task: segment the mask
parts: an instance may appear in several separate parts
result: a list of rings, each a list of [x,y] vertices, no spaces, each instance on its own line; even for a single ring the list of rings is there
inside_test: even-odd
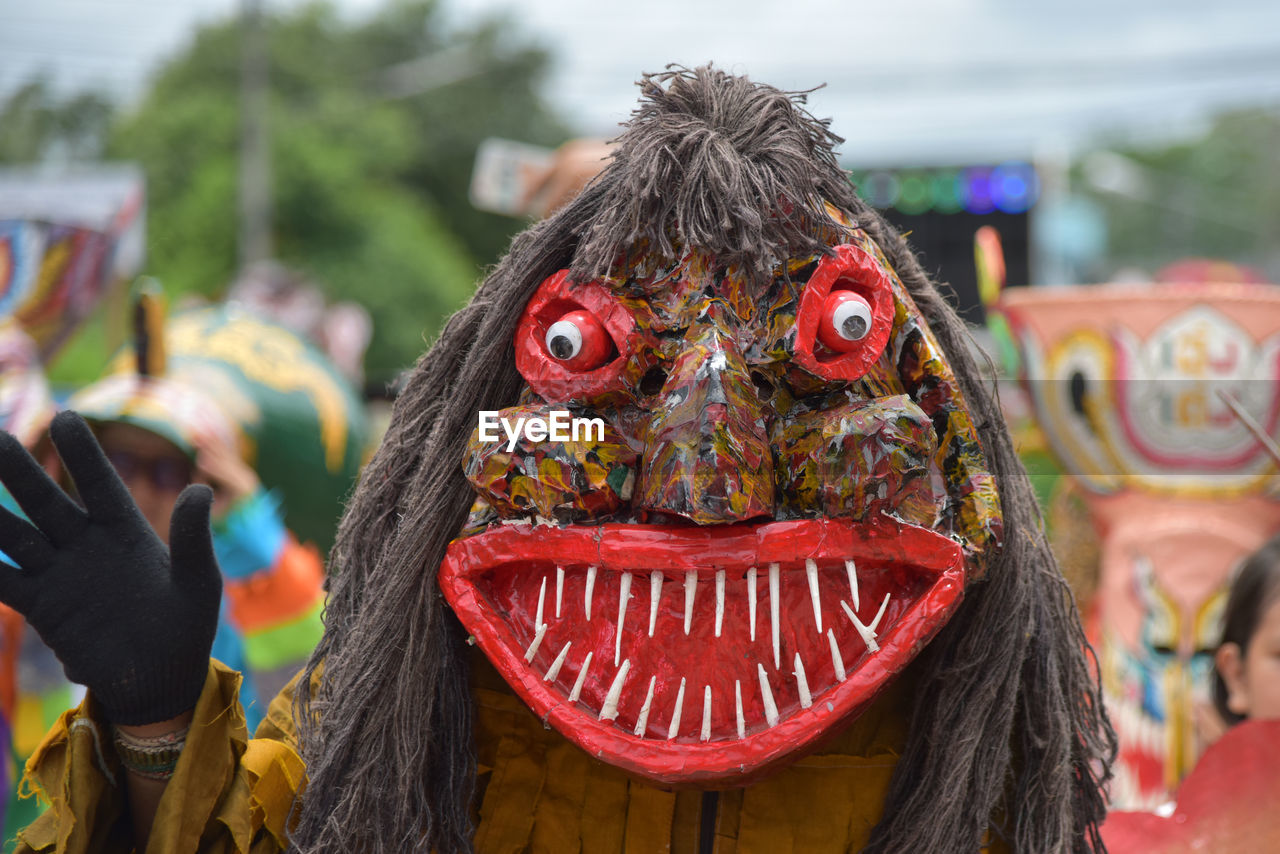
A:
[[[803,752],[858,714],[944,625],[1000,537],[998,497],[957,383],[917,308],[876,245],[844,214],[829,208],[834,225],[829,253],[785,259],[767,279],[719,265],[697,246],[679,245],[674,264],[642,251],[608,277],[578,282],[565,270],[544,280],[524,310],[514,340],[517,367],[527,384],[520,405],[480,416],[462,465],[478,496],[463,534],[449,549],[438,578],[449,604],[494,666],[537,715],[593,756],[661,784],[745,783]]]

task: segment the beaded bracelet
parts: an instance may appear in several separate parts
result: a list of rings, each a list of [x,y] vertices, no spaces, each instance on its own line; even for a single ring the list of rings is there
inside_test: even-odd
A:
[[[139,737],[130,735],[115,727],[114,736],[115,749],[121,762],[127,770],[143,778],[155,780],[167,780],[172,777],[179,757],[184,747],[189,727],[180,730],[151,737]]]

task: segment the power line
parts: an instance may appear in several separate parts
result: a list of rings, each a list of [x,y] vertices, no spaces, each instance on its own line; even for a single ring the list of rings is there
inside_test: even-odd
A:
[[[64,63],[79,64],[103,62],[111,62],[119,64],[144,65],[155,63],[156,58],[138,55],[136,50],[129,52],[103,51],[96,49],[80,49],[36,48],[4,46],[2,49],[5,54],[16,53],[38,58],[43,58],[59,64]]]
[[[77,6],[98,9],[105,7],[112,8],[145,10],[150,9],[160,9],[181,11],[180,0],[176,3],[172,0],[46,0],[42,10],[47,13],[53,13],[58,7],[69,6]],[[11,19],[10,15],[6,14],[2,17],[6,20]]]

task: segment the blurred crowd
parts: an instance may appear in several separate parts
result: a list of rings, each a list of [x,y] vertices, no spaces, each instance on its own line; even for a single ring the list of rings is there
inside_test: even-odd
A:
[[[20,439],[56,481],[73,490],[46,433],[57,410],[74,409],[89,422],[101,447],[152,528],[167,543],[174,502],[190,483],[203,483],[213,488],[213,546],[223,574],[224,598],[212,655],[243,674],[242,696],[250,729],[258,726],[268,702],[304,663],[322,633],[324,556],[345,495],[368,448],[365,412],[358,393],[362,355],[371,333],[368,315],[351,302],[328,305],[315,284],[275,263],[252,266],[228,288],[226,301],[216,305],[190,305],[170,316],[157,284],[143,280],[130,297],[130,343],[109,361],[100,379],[76,390],[51,390],[42,372],[41,343],[21,321],[22,314],[40,314],[39,299],[65,299],[69,290],[90,290],[59,250],[76,248],[53,237],[45,240],[35,266],[59,287],[16,294],[17,311],[0,325],[0,411],[4,428]],[[16,612],[0,605],[0,727],[13,752],[4,767],[7,839],[38,815],[38,803],[14,797],[23,765],[58,715],[84,692],[64,678],[61,665]],[[0,500],[10,511],[21,512],[6,490]],[[22,282],[14,275],[8,289],[21,291]]]

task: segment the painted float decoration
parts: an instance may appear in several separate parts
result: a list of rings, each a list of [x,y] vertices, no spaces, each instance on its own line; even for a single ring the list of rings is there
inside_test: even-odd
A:
[[[150,375],[140,374],[134,346],[124,349],[111,363],[106,377],[75,397],[69,404],[88,418],[133,422],[192,452],[194,434],[209,430],[230,441],[258,474],[264,486],[282,494],[286,526],[301,540],[325,550],[331,545],[344,499],[353,485],[367,448],[368,432],[364,410],[352,386],[319,351],[295,333],[231,304],[182,311],[163,323],[163,349],[149,344]]]
[[[123,166],[64,173],[21,169],[0,169],[0,316],[15,320],[36,343],[41,362],[47,363],[115,284],[133,278],[142,267],[145,237],[145,182],[139,170]]]
[[[1209,748],[1180,787],[1176,803],[1170,803],[1158,813],[1118,811],[1109,814],[1101,833],[1109,851],[1125,854],[1253,854],[1280,850],[1280,826],[1273,811],[1261,805],[1280,803],[1280,721],[1249,720],[1235,726]]]
[[[108,234],[79,226],[30,221],[0,221],[0,314],[16,319],[38,342],[42,359],[47,360],[96,306],[110,281],[109,266],[113,242]]]
[[[1195,283],[1011,289],[998,302],[1019,346],[1025,390],[1050,449],[1078,488],[1097,535],[1100,554],[1095,598],[1085,605],[1101,666],[1104,692],[1121,743],[1111,801],[1119,808],[1150,809],[1164,802],[1204,749],[1195,722],[1197,705],[1205,703],[1227,582],[1234,567],[1280,527],[1280,484],[1276,462],[1236,411],[1252,417],[1270,437],[1280,433],[1280,288],[1255,283]]]

